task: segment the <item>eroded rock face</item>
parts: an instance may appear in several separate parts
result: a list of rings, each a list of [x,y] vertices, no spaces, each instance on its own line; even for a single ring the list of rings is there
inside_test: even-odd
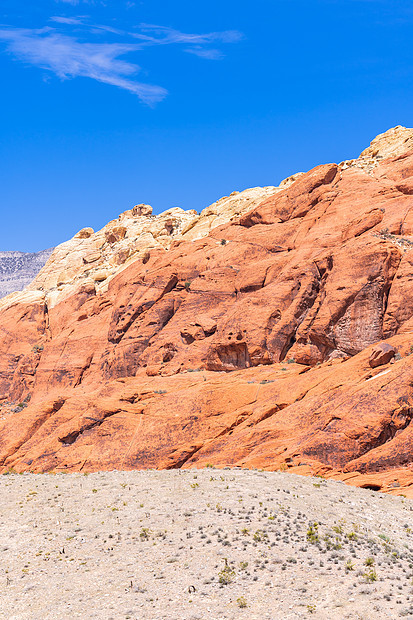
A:
[[[155,217],[141,204],[97,233],[84,233],[59,247],[28,292],[4,299],[0,306],[0,385],[2,402],[0,425],[0,466],[39,471],[156,467],[200,467],[209,463],[318,473],[366,486],[407,494],[412,493],[413,403],[411,340],[413,309],[412,277],[413,207],[411,195],[403,190],[413,178],[412,130],[396,129],[381,137],[374,151],[351,163],[323,165],[289,180],[281,187],[249,190],[218,202],[201,214],[171,211]],[[389,156],[389,144],[394,138],[396,157]],[[400,133],[408,149],[400,152]]]

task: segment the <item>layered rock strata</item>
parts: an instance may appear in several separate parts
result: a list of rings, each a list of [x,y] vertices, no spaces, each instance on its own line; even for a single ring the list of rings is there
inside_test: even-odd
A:
[[[359,485],[413,496],[413,385],[412,378],[413,274],[413,130],[397,127],[378,137],[359,159],[321,166],[287,181],[282,187],[249,190],[222,200],[200,214],[173,210],[152,218],[149,207],[140,204],[97,233],[85,228],[73,240],[58,247],[28,290],[0,301],[0,393],[3,401],[0,424],[0,462],[3,468],[32,471],[199,467],[211,464],[317,473]]]

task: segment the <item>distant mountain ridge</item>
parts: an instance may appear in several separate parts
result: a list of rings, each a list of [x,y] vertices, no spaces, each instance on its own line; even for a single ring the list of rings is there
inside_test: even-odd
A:
[[[54,248],[50,248],[36,253],[31,253],[16,251],[0,251],[0,298],[16,291],[20,291],[26,287],[35,277],[44,265],[52,253]]]

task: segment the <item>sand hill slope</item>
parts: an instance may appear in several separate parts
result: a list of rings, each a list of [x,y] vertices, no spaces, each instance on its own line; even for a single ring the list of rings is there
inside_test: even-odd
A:
[[[0,619],[8,620],[66,620],[73,618],[152,620],[291,620],[310,617],[319,620],[383,620],[413,617],[412,580],[413,554],[411,520],[413,501],[346,486],[337,482],[280,473],[207,469],[201,470],[110,472],[63,475],[14,474],[0,477],[0,546],[2,562]]]

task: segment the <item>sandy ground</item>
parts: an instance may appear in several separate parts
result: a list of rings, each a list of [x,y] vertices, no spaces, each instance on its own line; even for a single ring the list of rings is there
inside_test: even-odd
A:
[[[238,619],[257,620],[313,617],[327,619],[413,618],[413,501],[400,497],[393,497],[318,478],[304,478],[290,474],[208,468],[203,470],[112,472],[88,474],[0,475],[0,618],[17,620],[74,618],[168,620]]]

